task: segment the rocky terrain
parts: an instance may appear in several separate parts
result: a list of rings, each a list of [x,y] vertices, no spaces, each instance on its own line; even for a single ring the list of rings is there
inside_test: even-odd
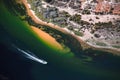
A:
[[[41,19],[48,22],[53,23],[60,26],[60,27],[65,29],[73,34],[77,35],[78,36],[89,44],[93,45],[94,46],[110,48],[115,48],[120,49],[120,9],[120,1],[118,0],[28,0],[29,4],[30,3],[32,10],[34,10],[37,16]]]

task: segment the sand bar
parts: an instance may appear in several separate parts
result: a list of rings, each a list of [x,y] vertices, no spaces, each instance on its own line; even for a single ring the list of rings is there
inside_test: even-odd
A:
[[[31,28],[38,36],[39,37],[49,45],[56,48],[61,49],[62,49],[62,46],[54,39],[56,38],[54,38],[47,33],[43,31],[36,27],[32,26]]]

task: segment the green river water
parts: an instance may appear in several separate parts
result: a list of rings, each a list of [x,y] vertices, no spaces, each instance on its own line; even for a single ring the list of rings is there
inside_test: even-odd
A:
[[[97,51],[92,52],[88,52],[88,54],[90,55],[84,55],[84,57],[77,57],[75,54],[75,52],[71,51],[71,48],[69,48],[69,51],[65,51],[59,50],[55,47],[52,47],[50,46],[33,32],[30,27],[28,23],[26,21],[22,21],[18,16],[16,16],[9,11],[6,6],[4,2],[4,1],[1,0],[0,3],[0,24],[1,30],[0,35],[1,37],[0,42],[7,47],[5,47],[6,52],[5,53],[3,49],[4,56],[6,53],[6,60],[8,64],[1,63],[1,65],[4,65],[9,67],[9,68],[5,69],[9,71],[9,75],[11,74],[13,79],[12,80],[55,80],[102,80],[100,79],[107,80],[120,80],[120,58],[119,56],[115,56],[110,53],[110,55],[108,54],[104,56],[105,55],[102,55],[96,58],[95,56],[91,56],[89,53],[96,53],[97,55]],[[28,50],[30,51],[40,58],[41,58],[48,62],[48,64],[44,65],[41,64],[24,58],[20,58],[21,57],[25,57],[17,54],[23,54],[13,48],[13,44],[17,46],[19,48],[24,50]],[[7,57],[7,54],[11,55],[9,53],[12,55],[17,55],[17,56],[18,58],[14,58],[13,56]],[[24,68],[26,69],[28,68],[29,69],[27,73],[26,71],[25,73]],[[84,54],[83,50],[82,52],[81,50],[80,54]],[[14,75],[15,73],[17,76],[17,77]],[[19,71],[19,70],[21,70],[20,74]],[[15,66],[17,66],[16,68],[15,70]],[[26,77],[30,77],[30,79],[28,78]],[[19,59],[21,60],[18,61],[18,59]],[[11,52],[9,52],[10,49]],[[0,73],[1,74],[2,70]],[[12,61],[13,59],[13,63]]]

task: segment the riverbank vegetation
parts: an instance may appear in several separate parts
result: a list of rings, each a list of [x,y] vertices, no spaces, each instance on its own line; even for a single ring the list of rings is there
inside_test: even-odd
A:
[[[56,41],[60,43],[65,49],[67,48],[68,49],[69,47],[69,51],[73,52],[76,56],[78,56],[87,55],[85,54],[86,52],[89,53],[89,51],[87,50],[83,50],[83,49],[80,42],[75,38],[71,35],[66,33],[66,34],[60,31],[55,29],[48,26],[45,26],[35,23],[29,15],[28,16],[26,12],[27,11],[23,12],[22,11],[21,15],[26,17],[22,18],[22,20],[27,22],[30,26],[35,26],[42,30],[46,32],[56,39]],[[22,7],[24,7],[24,6],[19,4],[20,7],[21,5],[20,9],[21,7],[20,11],[21,12],[21,11],[27,9]],[[19,13],[19,9],[18,12],[16,9],[18,8],[15,9],[17,13]],[[96,51],[95,53],[90,53],[92,54],[96,54]],[[94,52],[94,50],[92,51]]]
[[[6,6],[6,7],[11,14],[15,16],[21,17],[22,19],[22,17],[27,15],[25,6],[24,5],[24,4],[16,2],[18,1],[16,0],[4,0],[4,2]]]

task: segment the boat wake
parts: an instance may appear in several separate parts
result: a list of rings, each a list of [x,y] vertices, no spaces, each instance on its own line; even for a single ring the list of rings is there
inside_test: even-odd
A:
[[[27,50],[26,51],[21,49],[14,45],[12,46],[15,48],[22,53],[23,53],[26,58],[30,59],[39,63],[45,64],[49,63],[48,62],[42,59],[40,59],[36,56],[34,56],[36,55],[31,52]]]

